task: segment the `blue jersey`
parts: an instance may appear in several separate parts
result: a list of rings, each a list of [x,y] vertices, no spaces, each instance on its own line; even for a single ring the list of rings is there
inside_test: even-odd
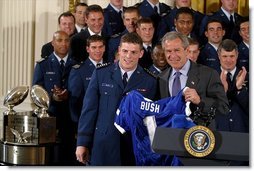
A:
[[[149,116],[154,116],[157,126],[162,127],[185,128],[189,128],[195,125],[193,122],[186,119],[186,104],[184,100],[182,95],[182,91],[179,92],[177,96],[173,97],[165,98],[154,102],[149,99],[145,98],[137,91],[134,90],[130,92],[123,98],[117,111],[117,114],[115,120],[115,125],[119,131],[123,133],[127,131],[131,131],[132,135],[132,139],[134,151],[136,162],[136,164],[140,166],[145,165],[156,165],[161,166],[172,165],[174,166],[181,165],[181,163],[177,158],[172,156],[164,155],[157,154],[152,151],[147,128],[143,120]]]

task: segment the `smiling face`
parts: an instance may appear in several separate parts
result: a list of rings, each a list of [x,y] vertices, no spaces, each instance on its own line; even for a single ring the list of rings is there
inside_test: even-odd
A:
[[[68,53],[70,43],[70,39],[68,34],[66,32],[62,31],[56,31],[58,32],[54,33],[53,37],[52,44],[54,48],[54,52],[61,58],[64,58]]]
[[[143,51],[139,44],[124,42],[119,46],[118,52],[119,58],[119,64],[122,69],[126,71],[134,70],[137,67],[139,59],[140,58],[143,56]]]
[[[163,45],[164,52],[166,57],[166,59],[169,65],[173,68],[177,70],[179,70],[184,66],[188,59],[187,56],[187,51],[183,46],[183,44],[180,38],[177,38],[173,40],[166,40]]]

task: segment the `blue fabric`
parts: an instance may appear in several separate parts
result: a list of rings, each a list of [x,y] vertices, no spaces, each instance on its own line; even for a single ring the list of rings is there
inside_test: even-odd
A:
[[[178,166],[183,164],[180,161],[176,156],[163,155],[157,154],[152,151],[148,133],[147,129],[142,120],[148,116],[155,116],[156,123],[158,127],[188,128],[189,128],[195,125],[193,122],[186,120],[185,107],[185,102],[182,95],[182,90],[174,97],[170,97],[159,100],[154,102],[149,99],[145,98],[137,91],[134,90],[130,92],[123,98],[117,111],[117,114],[115,119],[115,123],[126,131],[131,131],[136,164],[140,166],[147,166],[151,165],[156,166]]]

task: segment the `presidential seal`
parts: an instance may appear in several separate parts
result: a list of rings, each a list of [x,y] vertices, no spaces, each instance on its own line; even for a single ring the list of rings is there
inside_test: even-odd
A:
[[[215,139],[214,135],[212,131],[206,127],[198,125],[198,126],[191,127],[185,134],[184,139],[184,144],[185,148],[192,156],[199,157],[204,157],[210,154],[213,150],[215,146]]]

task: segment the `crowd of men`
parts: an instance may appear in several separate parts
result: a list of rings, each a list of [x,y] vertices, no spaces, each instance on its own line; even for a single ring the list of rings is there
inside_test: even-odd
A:
[[[59,146],[54,155],[54,165],[136,165],[131,140],[131,134],[121,134],[114,125],[114,121],[117,109],[123,97],[132,90],[138,90],[144,97],[154,100],[176,96],[181,89],[188,87],[183,95],[185,101],[190,102],[192,111],[202,108],[203,112],[209,112],[212,106],[216,108],[215,123],[210,127],[217,130],[249,133],[249,92],[248,88],[249,56],[249,19],[236,13],[237,0],[221,0],[221,7],[211,15],[204,14],[191,8],[191,0],[175,0],[175,7],[173,8],[156,0],[146,0],[128,7],[123,7],[123,0],[111,0],[105,9],[98,5],[88,5],[84,3],[77,3],[74,12],[63,12],[58,19],[59,29],[53,35],[53,40],[42,46],[41,55],[41,60],[37,62],[34,73],[33,85],[38,84],[44,87],[51,97],[49,113],[57,118],[58,142]],[[231,161],[229,165],[246,165],[246,163]]]

